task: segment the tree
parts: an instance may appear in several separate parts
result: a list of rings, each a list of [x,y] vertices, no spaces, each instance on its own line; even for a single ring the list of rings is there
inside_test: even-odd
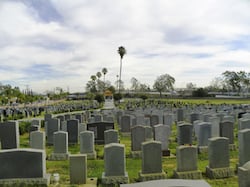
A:
[[[172,92],[173,88],[173,84],[175,83],[175,79],[171,76],[168,74],[162,74],[164,75],[160,75],[159,78],[158,76],[154,83],[153,88],[159,92],[160,93],[160,97],[162,97],[162,92],[171,90]]]
[[[102,72],[104,76],[104,83],[105,81],[105,75],[106,75],[108,71],[107,68],[104,67],[102,70]]]
[[[138,91],[140,86],[140,82],[134,77],[131,78],[131,82],[132,86],[131,84],[131,89],[135,91]]]
[[[118,91],[120,94],[120,88],[121,84],[120,86],[121,81],[121,77],[122,67],[122,62],[123,56],[127,53],[125,47],[121,46],[118,48],[118,53],[120,56],[120,69],[119,80]]]
[[[102,75],[101,72],[97,72],[96,75],[99,80]]]

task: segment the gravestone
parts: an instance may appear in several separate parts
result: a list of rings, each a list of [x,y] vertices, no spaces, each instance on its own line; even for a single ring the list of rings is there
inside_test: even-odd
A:
[[[209,138],[211,138],[211,125],[212,127],[211,123],[207,122],[202,122],[198,124],[199,126],[198,143],[198,148],[199,152],[207,152],[208,142],[209,142]]]
[[[135,117],[136,125],[144,125],[145,123],[145,116],[142,114],[136,114],[136,119]]]
[[[96,159],[96,154],[94,140],[94,133],[91,131],[85,131],[80,133],[80,153],[83,154],[87,154],[87,158],[90,159]]]
[[[77,119],[69,119],[71,120],[67,120],[67,125],[68,139],[68,143],[71,144],[76,144],[78,143],[79,129],[79,120]]]
[[[174,121],[174,117],[173,114],[165,114],[163,117],[163,121],[164,125],[167,125],[171,127]]]
[[[162,160],[161,143],[157,141],[148,141],[150,142],[146,142],[142,143],[142,169],[139,173],[139,179],[140,181],[144,181],[161,179],[167,178],[165,173],[162,169]]]
[[[92,131],[94,132],[95,142],[97,144],[104,144],[104,131],[111,129],[114,129],[114,123],[112,122],[97,122],[95,123],[88,123],[87,125],[87,129],[88,131]]]
[[[161,142],[161,148],[163,157],[164,156],[170,156],[170,150],[168,149],[170,134],[171,136],[170,127],[171,126],[160,124],[159,125],[155,125],[154,128],[154,140]]]
[[[206,168],[206,176],[211,179],[216,179],[232,177],[234,174],[234,172],[232,168],[230,168],[230,163],[229,146],[229,142],[228,138],[222,137],[213,137],[215,138],[210,138],[209,141],[208,150],[209,164]]]
[[[230,150],[231,149],[235,149],[234,138],[234,123],[229,121],[224,121],[220,122],[220,135],[221,137],[225,137],[229,139]]]
[[[250,148],[249,144],[250,140],[250,129],[242,129],[244,130],[240,130],[238,133],[239,150],[239,166],[243,166],[246,162],[250,161]]]
[[[19,148],[19,126],[17,121],[6,121],[8,122],[4,122],[0,123],[0,137],[1,149],[8,149]]]
[[[198,171],[197,162],[198,157],[197,152],[197,147],[193,146],[179,146],[176,151],[177,161],[177,168],[178,169],[174,170],[174,176],[175,178],[184,179],[200,179],[202,176],[200,171]]]
[[[208,118],[208,122],[210,122],[212,126],[211,129],[212,127],[211,132],[211,136],[214,137],[219,137],[220,135],[220,121],[219,117],[213,116],[212,116]]]
[[[76,155],[70,155],[69,158],[69,162],[70,184],[86,184],[87,182],[87,155],[83,154],[78,154]]]
[[[150,126],[146,126],[138,125],[136,126],[131,128],[131,151],[132,157],[137,158],[141,157],[141,144],[146,141],[152,140],[152,128]]]
[[[120,125],[121,129],[121,133],[128,133],[132,132],[130,130],[132,123],[132,118],[131,120],[132,116],[128,115],[124,115],[122,116],[121,117],[121,123]]]
[[[243,166],[239,167],[238,168],[238,181],[239,187],[249,187],[250,185],[250,161],[246,162]]]
[[[177,118],[177,122],[182,121],[184,121],[184,110],[180,108],[178,108],[176,112]]]
[[[79,122],[80,123],[84,123],[85,122],[82,114],[75,114],[75,120],[76,118]]]
[[[58,131],[54,133],[54,138],[53,149],[53,153],[51,154],[49,159],[52,160],[68,160],[69,155],[68,148],[68,133],[63,131]]]
[[[7,150],[0,150],[0,186],[48,186],[50,182],[50,174],[46,174],[46,155],[44,150],[32,149],[11,149]]]
[[[41,121],[37,119],[33,119],[32,121],[31,119],[31,126],[39,126],[39,130],[41,127]]]
[[[114,143],[119,143],[118,135],[118,131],[113,129],[108,130],[104,131],[104,136],[105,144]]]
[[[200,114],[198,113],[191,113],[190,116],[190,122],[192,125],[194,121],[202,119],[200,117]]]
[[[155,114],[153,115],[151,115],[150,118],[150,125],[152,126],[156,125],[160,123],[160,118],[159,120],[160,116]]]
[[[112,143],[104,146],[104,168],[105,170],[102,175],[102,184],[107,185],[117,185],[122,184],[130,182],[129,181],[128,173],[126,172],[125,147],[124,145],[116,143]]]
[[[94,117],[94,121],[97,122],[102,122],[103,120],[103,116],[100,114],[95,114]]]
[[[178,132],[178,145],[183,145],[187,144],[192,145],[192,138],[193,128],[192,124],[188,123],[184,122],[186,123],[182,123],[178,125],[177,124]]]
[[[54,132],[56,132],[60,130],[60,128],[59,119],[55,118],[50,118],[52,119],[48,119],[45,123],[46,128],[47,130],[46,129],[47,135],[46,133],[47,137],[47,144],[49,145],[53,145]]]
[[[250,129],[250,119],[244,118],[240,118],[238,122],[239,124],[239,130],[248,129]]]
[[[45,133],[41,131],[33,131],[32,133],[31,131],[30,138],[30,147],[34,149],[40,149],[45,150]]]
[[[72,119],[72,115],[70,114],[65,114],[64,117],[65,117],[65,121],[71,120]]]

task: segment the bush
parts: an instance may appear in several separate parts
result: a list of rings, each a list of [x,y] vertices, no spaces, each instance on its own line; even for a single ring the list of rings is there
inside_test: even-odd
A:
[[[117,101],[121,100],[122,98],[122,97],[121,93],[115,93],[114,96],[114,100]]]
[[[101,94],[96,94],[94,99],[97,101],[99,102],[97,103],[101,103],[104,102],[104,96]]]
[[[23,122],[19,122],[19,131],[20,135],[24,135],[22,134],[27,133],[29,132],[30,125],[31,127],[31,122],[25,121],[21,121]]]

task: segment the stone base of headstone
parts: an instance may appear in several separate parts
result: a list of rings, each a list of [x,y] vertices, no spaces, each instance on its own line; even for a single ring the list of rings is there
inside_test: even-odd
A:
[[[0,186],[13,186],[17,187],[30,186],[49,186],[50,182],[50,180],[51,174],[46,174],[45,178],[23,178],[7,179],[0,179]]]
[[[169,149],[167,150],[162,150],[162,156],[170,156],[170,150]]]
[[[87,155],[87,159],[89,160],[93,160],[96,159],[97,155],[96,151],[92,152],[94,153],[83,153]]]
[[[141,158],[142,156],[142,152],[140,151],[131,151],[131,157],[134,158]]]
[[[233,176],[234,175],[234,171],[233,169],[229,167],[223,168],[209,168],[207,165],[206,170],[206,176],[211,179],[215,179],[228,178]]]
[[[87,187],[97,187],[98,185],[98,178],[87,178],[86,184],[78,184],[76,185],[72,184],[72,186],[76,186]]]
[[[208,151],[208,146],[199,146],[198,149],[198,153],[207,153]]]
[[[119,187],[119,184],[125,184],[129,183],[129,177],[127,172],[125,172],[125,176],[106,176],[104,171],[102,174],[101,182],[102,180],[102,186],[114,186],[118,185]]]
[[[234,144],[229,144],[229,148],[231,151],[235,151],[236,149],[236,145]]]
[[[69,153],[52,153],[49,157],[48,159],[50,160],[57,161],[64,160],[68,160],[69,158]]]
[[[202,172],[197,170],[198,171],[193,171],[177,172],[175,169],[174,172],[174,178],[181,179],[201,179],[202,177]]]
[[[160,173],[154,173],[144,174],[140,172],[139,173],[139,181],[143,182],[144,181],[156,180],[165,179],[167,178],[167,174],[163,171]]]

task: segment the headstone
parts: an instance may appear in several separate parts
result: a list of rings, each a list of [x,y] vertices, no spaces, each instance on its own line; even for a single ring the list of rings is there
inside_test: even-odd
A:
[[[207,152],[207,150],[209,138],[211,138],[211,125],[212,127],[211,123],[207,122],[201,122],[200,124],[199,122],[199,127],[200,131],[199,129],[198,142],[198,146],[199,152],[205,152],[203,151]]]
[[[95,122],[102,122],[103,120],[103,116],[101,114],[98,114],[94,115],[94,118]]]
[[[87,154],[87,158],[90,159],[96,159],[96,154],[94,140],[94,133],[91,131],[85,131],[80,133],[80,153],[83,154]]]
[[[239,187],[249,187],[250,185],[250,161],[247,162],[242,166],[238,168],[238,181]]]
[[[178,108],[176,112],[177,112],[177,122],[180,121],[184,121],[184,110],[180,108]]]
[[[161,179],[167,178],[165,173],[162,169],[162,158],[161,147],[161,143],[157,141],[148,141],[150,142],[146,142],[142,143],[142,169],[140,173],[139,171],[139,179],[140,181],[144,181]]]
[[[69,158],[69,164],[70,172],[69,170],[70,176],[70,184],[86,184],[87,182],[87,155],[83,154],[79,154],[75,155],[70,155]]]
[[[163,121],[164,125],[167,125],[171,127],[173,123],[174,119],[174,118],[173,114],[165,114],[163,117]]]
[[[39,126],[39,130],[41,126],[41,121],[37,119],[33,119],[32,121],[31,119],[31,126]]]
[[[208,122],[210,122],[212,126],[211,132],[211,136],[214,137],[219,137],[220,135],[220,120],[219,118],[215,116],[212,116],[208,118]]]
[[[176,151],[177,161],[177,168],[174,172],[174,176],[175,178],[186,179],[200,179],[202,176],[200,171],[198,171],[197,162],[198,157],[197,152],[197,148],[194,146],[179,146]]]
[[[78,119],[79,123],[84,123],[83,115],[81,114],[76,114],[75,117],[75,119]]]
[[[127,183],[129,182],[129,178],[127,172],[126,173],[125,152],[125,146],[121,144],[113,143],[112,143],[104,146],[104,168],[105,170],[102,175],[102,183],[105,185],[117,185]]]
[[[131,128],[131,149],[132,157],[137,158],[141,157],[141,144],[146,141],[152,140],[151,135],[152,137],[152,128],[148,126],[137,125],[137,126]]]
[[[225,137],[229,139],[229,144],[234,145],[234,123],[233,123],[229,121],[222,121],[220,124],[220,135],[221,137]]]
[[[132,122],[132,116],[128,115],[125,115],[121,116],[121,126],[120,124],[121,129],[121,133],[128,133],[132,132],[130,130]]]
[[[161,124],[157,125],[155,125],[154,128],[154,140],[161,142],[161,149],[164,157],[165,156],[170,156],[170,150],[168,148],[169,143],[169,139],[171,134],[170,130],[170,126]]]
[[[145,123],[145,119],[144,115],[140,114],[137,114],[136,117],[135,121],[136,119],[136,125],[144,125]]]
[[[44,186],[48,186],[50,182],[50,175],[46,173],[46,155],[44,150],[32,149],[11,149],[7,150],[0,150],[0,186],[35,186],[39,185]]]
[[[151,115],[150,120],[150,125],[152,126],[156,125],[160,123],[160,118],[159,120],[160,116],[155,114],[153,115]]]
[[[243,129],[238,132],[238,136],[239,150],[239,166],[243,166],[246,162],[250,161],[250,148],[249,144],[250,140],[250,129]]]
[[[230,168],[230,163],[229,146],[229,142],[228,138],[222,137],[213,137],[215,138],[210,138],[209,141],[208,150],[209,164],[206,168],[206,176],[211,179],[216,179],[232,177],[234,174],[234,172],[232,168]]]
[[[98,122],[96,123],[88,123],[87,126],[87,130],[95,132],[94,133],[95,139],[95,143],[98,144],[104,144],[104,131],[111,129],[114,129],[114,123],[108,122]]]
[[[244,118],[240,118],[238,122],[239,124],[239,130],[248,129],[250,129],[250,119]]]
[[[114,143],[119,143],[118,132],[117,130],[112,129],[104,131],[104,136],[105,144]]]
[[[200,114],[198,113],[191,113],[190,116],[190,122],[192,125],[194,121],[199,120],[200,120]]]
[[[192,145],[192,138],[193,128],[192,124],[188,123],[184,122],[186,123],[183,123],[179,124],[177,128],[178,128],[178,143],[179,145],[183,145],[187,144]]]
[[[60,130],[60,128],[59,119],[55,118],[50,118],[52,119],[48,119],[45,123],[47,131],[46,130],[47,134],[47,144],[49,145],[53,145],[54,132],[56,132]]]
[[[41,131],[33,131],[32,133],[31,131],[30,138],[30,147],[34,149],[40,149],[45,150],[45,133]]]
[[[67,160],[69,156],[68,147],[68,133],[63,131],[58,131],[54,133],[54,137],[53,150],[54,151],[50,156],[50,160]]]
[[[1,149],[8,149],[19,148],[19,127],[18,122],[14,121],[6,121],[8,122],[4,122],[0,123],[0,137]]]
[[[78,143],[79,129],[79,120],[75,119],[70,119],[72,120],[67,120],[67,125],[68,139],[68,143],[71,144],[76,144]]]

